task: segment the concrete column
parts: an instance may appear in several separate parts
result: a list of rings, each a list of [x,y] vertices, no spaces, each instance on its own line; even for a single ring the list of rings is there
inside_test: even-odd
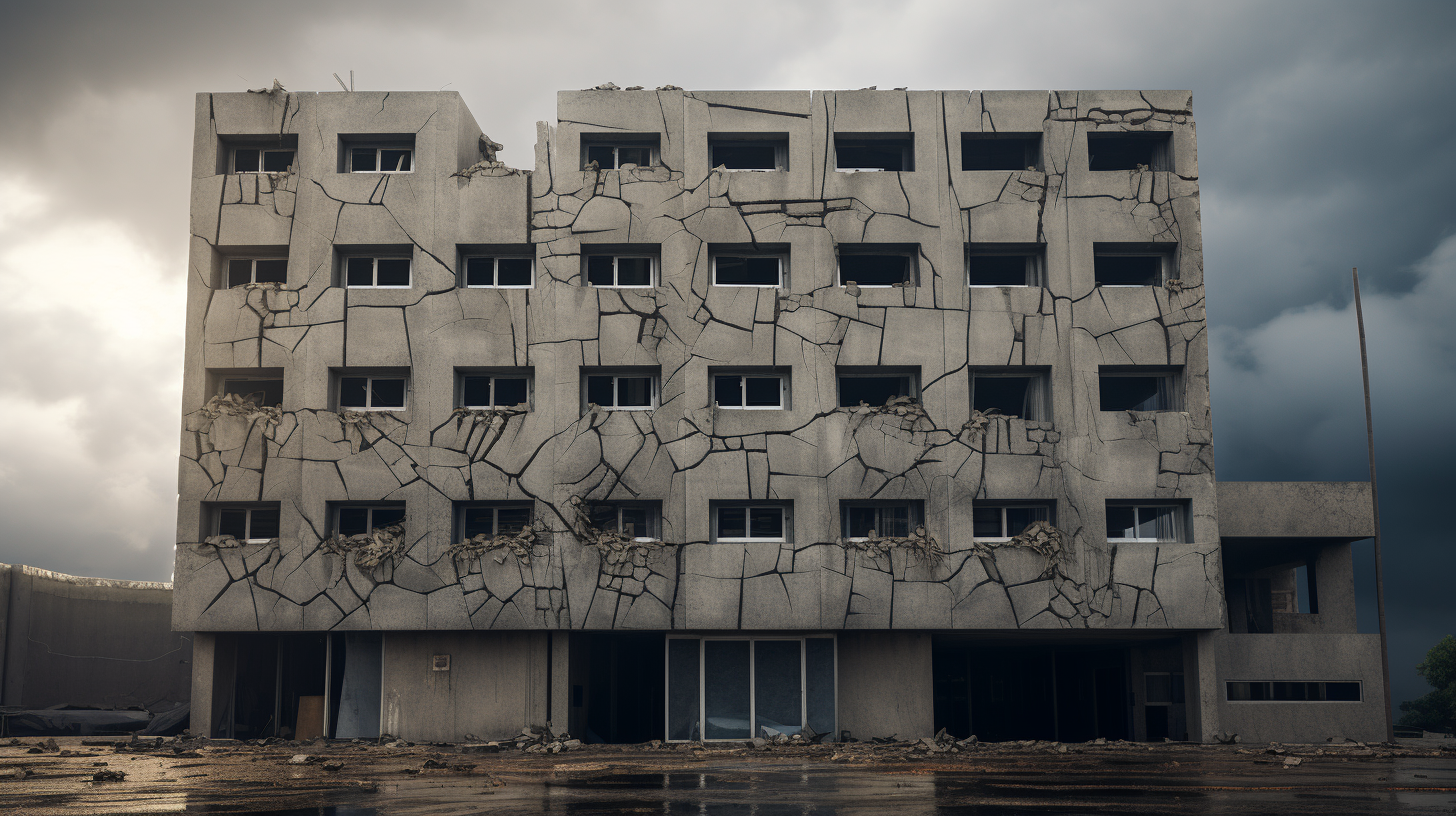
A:
[[[213,633],[195,632],[192,636],[192,661],[189,729],[194,736],[211,736],[214,732],[214,694],[216,687],[214,678],[217,638]]]
[[[857,738],[886,737],[897,734],[902,738],[917,738],[934,734],[931,636],[927,633],[910,631],[844,631],[838,635],[837,716],[839,730],[849,730]]]
[[[550,707],[548,718],[551,728],[557,732],[569,729],[570,705],[570,632],[564,631],[550,632],[551,649],[548,658],[551,664],[551,684]]]
[[[1214,643],[1216,637],[1229,637],[1226,633],[1218,631],[1206,631],[1185,635],[1183,639],[1186,713],[1189,736],[1192,741],[1208,743],[1213,741],[1213,735],[1221,730],[1218,713],[1221,696],[1216,668]]]

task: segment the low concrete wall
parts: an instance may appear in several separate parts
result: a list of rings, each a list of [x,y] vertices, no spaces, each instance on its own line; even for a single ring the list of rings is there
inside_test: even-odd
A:
[[[838,727],[859,739],[897,735],[903,738],[930,736],[934,734],[933,686],[931,635],[923,632],[846,631],[838,633],[838,678],[837,697]]]
[[[154,711],[168,710],[190,699],[192,645],[189,633],[171,632],[172,589],[171,584],[77,577],[24,566],[0,565],[0,654],[3,658],[3,705],[35,709],[61,704],[107,708],[142,706]]]
[[[1240,634],[1218,637],[1216,647],[1218,678],[1216,691],[1220,730],[1239,734],[1245,742],[1323,743],[1330,737],[1346,737],[1364,741],[1382,741],[1386,736],[1379,636],[1355,634],[1319,635]],[[1352,681],[1363,681],[1363,702],[1228,702],[1225,685],[1229,681]]]
[[[547,721],[547,669],[549,661],[546,632],[387,632],[384,637],[383,732],[415,742],[460,742],[467,733],[486,739],[500,739],[518,735],[523,727],[544,725]],[[437,671],[432,668],[435,655],[449,655],[449,671]]]
[[[1369,482],[1221,482],[1217,483],[1219,532],[1222,537],[1277,538],[1327,538],[1356,540],[1373,536],[1372,495]]]

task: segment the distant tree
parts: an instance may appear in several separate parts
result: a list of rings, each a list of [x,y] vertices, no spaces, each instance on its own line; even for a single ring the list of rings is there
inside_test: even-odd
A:
[[[1403,713],[1399,724],[1431,730],[1452,731],[1456,726],[1456,637],[1448,635],[1429,650],[1424,661],[1417,666],[1417,671],[1435,690],[1419,698],[1401,703],[1399,708]]]

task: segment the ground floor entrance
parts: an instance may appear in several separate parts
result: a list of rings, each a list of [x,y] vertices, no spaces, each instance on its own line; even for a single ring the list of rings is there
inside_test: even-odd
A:
[[[215,653],[214,676],[218,684],[214,694],[213,736],[241,739],[280,737],[290,739],[378,737],[380,728],[383,652],[382,632],[352,633],[246,633],[219,635]]]

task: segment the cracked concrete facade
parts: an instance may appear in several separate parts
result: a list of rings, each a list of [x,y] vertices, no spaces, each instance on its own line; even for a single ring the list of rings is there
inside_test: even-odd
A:
[[[1189,92],[590,91],[560,93],[556,126],[539,122],[534,170],[506,168],[456,93],[290,93],[200,94],[197,104],[174,626],[195,632],[416,632],[411,649],[502,649],[527,666],[515,682],[541,687],[476,704],[491,727],[569,720],[572,632],[839,633],[839,726],[924,731],[931,715],[930,633],[1105,633],[1182,642],[1193,738],[1217,732],[1216,645],[1228,622],[1211,435],[1196,146]],[[970,532],[977,502],[1030,502],[1052,505],[1056,545],[979,547]],[[1049,420],[973,412],[970,373],[1018,368],[1045,376]],[[383,727],[392,733],[458,739],[451,726],[424,726],[428,711],[463,710],[452,692],[415,701],[385,636]],[[578,503],[655,502],[661,511],[653,543],[591,544],[578,523]],[[1041,253],[1041,286],[968,287],[967,244],[1036,245]],[[1173,411],[1100,411],[1099,371],[1137,367],[1172,373]],[[912,134],[913,171],[848,173],[835,170],[835,134]],[[1095,245],[1174,245],[1160,286],[1096,286]],[[841,501],[913,501],[924,530],[902,540],[846,541]],[[912,247],[912,274],[903,286],[840,285],[836,253],[859,244]],[[752,500],[789,507],[784,542],[717,542],[711,505]],[[1179,541],[1108,542],[1108,501],[1172,504],[1184,518]],[[837,408],[837,376],[847,370],[908,372],[917,384],[914,403],[897,408]],[[1166,134],[1168,164],[1114,172],[1089,170],[1088,133]],[[768,247],[788,258],[782,287],[714,286],[711,253],[722,247]],[[716,408],[711,375],[725,369],[781,372],[788,396],[780,411]],[[926,699],[882,721],[851,702],[886,678],[848,669],[909,648],[909,696]],[[961,170],[961,136],[1036,133],[1041,157],[1026,170]],[[338,543],[335,507],[402,502],[405,517],[368,559]],[[770,134],[787,142],[782,170],[746,173],[709,166],[713,134]],[[464,540],[457,514],[469,502],[529,503],[532,523],[527,541]],[[462,410],[456,378],[471,370],[529,376],[527,410]],[[583,371],[649,374],[657,392],[652,411],[606,410],[586,403]],[[535,258],[530,288],[465,288],[461,260],[473,251],[526,253]],[[340,409],[340,375],[403,377],[409,388],[403,411]],[[219,507],[278,506],[277,537],[210,546]],[[410,258],[407,288],[342,286],[342,258],[354,251]],[[652,287],[586,286],[586,256],[606,252],[653,256]],[[410,173],[343,172],[349,147],[370,142],[412,148]],[[652,137],[653,163],[605,170],[585,162],[585,143]],[[286,173],[226,173],[229,150],[252,145],[288,145],[297,155]],[[287,281],[225,287],[229,258],[287,257]],[[281,407],[255,406],[222,390],[227,378],[281,378]],[[223,694],[202,667],[193,694]],[[470,640],[465,633],[522,633]]]

